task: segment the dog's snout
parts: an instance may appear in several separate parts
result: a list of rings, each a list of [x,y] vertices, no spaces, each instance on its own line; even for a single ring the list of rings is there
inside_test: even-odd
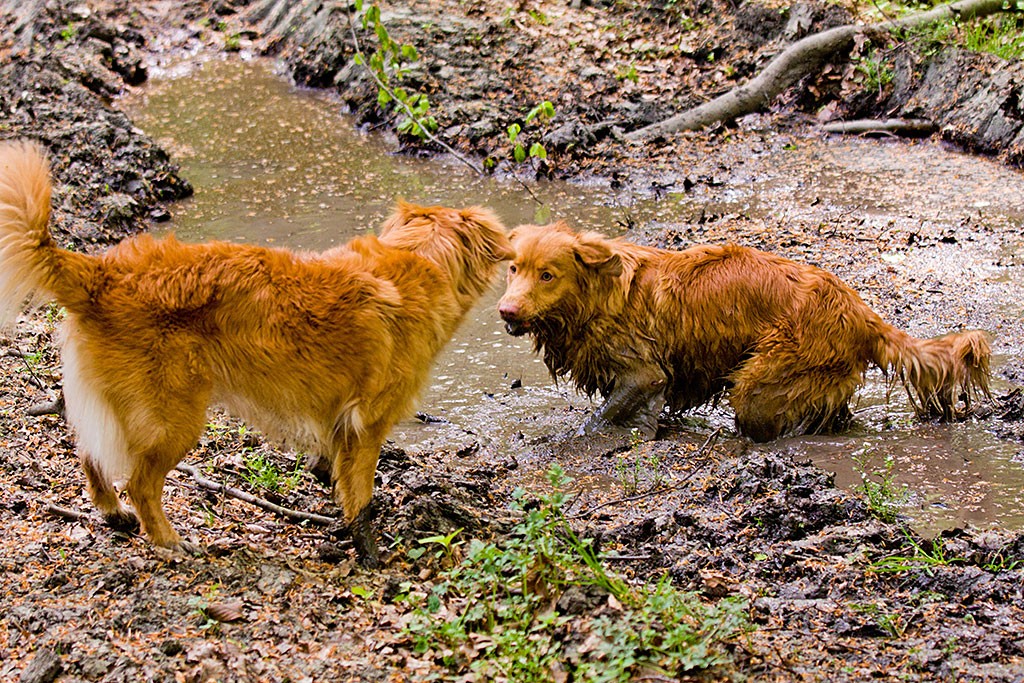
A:
[[[500,301],[498,307],[499,314],[504,321],[513,321],[519,318],[520,310],[516,304],[510,302]]]

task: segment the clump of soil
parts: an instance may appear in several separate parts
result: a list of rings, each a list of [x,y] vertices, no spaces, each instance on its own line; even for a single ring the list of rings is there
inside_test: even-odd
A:
[[[49,152],[56,183],[53,231],[59,242],[80,248],[111,243],[146,227],[149,221],[166,219],[169,215],[163,203],[189,196],[193,189],[178,173],[168,154],[132,124],[127,117],[108,104],[128,84],[136,84],[147,78],[142,51],[146,41],[140,30],[124,23],[123,8],[109,7],[106,13],[78,3],[53,3],[27,23],[18,27],[17,14],[0,15],[0,26],[7,37],[0,63],[0,138],[26,138],[41,142]]]

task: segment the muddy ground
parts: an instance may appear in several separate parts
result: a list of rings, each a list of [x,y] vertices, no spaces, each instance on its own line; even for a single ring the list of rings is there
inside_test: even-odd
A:
[[[1016,681],[1024,677],[1024,536],[1018,531],[952,530],[935,542],[905,535],[902,525],[880,521],[861,498],[835,488],[830,474],[773,451],[681,424],[668,425],[658,440],[639,447],[617,441],[578,442],[562,436],[581,416],[567,408],[563,431],[530,443],[489,444],[414,457],[393,448],[382,454],[375,506],[391,559],[381,572],[368,573],[355,564],[344,532],[295,522],[202,487],[183,473],[171,474],[164,501],[175,526],[210,552],[200,559],[165,559],[139,537],[107,530],[90,507],[62,419],[31,409],[59,397],[60,377],[53,312],[41,311],[0,342],[0,520],[0,679],[28,681],[415,680],[464,674],[443,669],[439,652],[416,653],[402,627],[408,617],[398,586],[409,581],[428,592],[439,568],[425,556],[413,562],[406,553],[422,537],[464,529],[464,537],[501,538],[515,518],[507,508],[513,484],[543,485],[537,473],[553,462],[569,462],[580,481],[609,475],[614,454],[633,449],[664,464],[659,482],[645,481],[636,499],[611,488],[581,490],[569,513],[573,526],[613,556],[612,567],[626,576],[648,578],[667,571],[676,585],[712,603],[730,595],[746,598],[753,630],[726,645],[727,662],[703,676],[710,679]],[[398,39],[416,42],[429,67],[414,77],[433,97],[444,137],[466,154],[498,160],[497,172],[582,177],[645,190],[716,182],[716,174],[767,143],[765,129],[798,133],[819,108],[854,116],[906,107],[920,115],[941,98],[917,96],[909,77],[881,96],[856,90],[856,76],[843,64],[783,97],[775,111],[735,128],[688,135],[642,148],[624,144],[618,134],[751,75],[788,29],[779,9],[748,3],[733,11],[713,3],[663,3],[697,21],[699,31],[681,31],[679,14],[627,3],[520,4],[412,3],[385,13]],[[55,231],[61,243],[86,250],[99,248],[161,219],[190,188],[166,154],[109,104],[126,84],[144,79],[147,64],[237,50],[280,53],[301,82],[335,88],[370,129],[387,129],[371,87],[350,61],[343,13],[305,44],[251,18],[243,2],[7,2],[0,22],[0,137],[36,137],[52,151],[56,176]],[[325,488],[302,470],[282,494],[247,482],[243,456],[259,453],[283,472],[296,471],[295,454],[280,451],[226,416],[214,414],[211,428],[189,461],[210,478],[296,510],[336,515]],[[1019,126],[967,125],[979,112],[933,105],[945,138],[1020,163]],[[527,130],[551,150],[547,163],[512,168],[504,127],[542,99],[551,99],[559,113],[551,123]],[[701,216],[688,226],[637,226],[636,238],[672,245],[700,237],[721,240],[736,226]],[[823,238],[812,220],[769,229],[748,240],[770,248],[811,251]],[[1008,79],[1007,101],[1019,96],[1021,65],[947,53],[936,62],[962,64],[966,74]],[[842,240],[846,256],[832,264],[848,278],[857,268],[857,217],[831,218],[833,240]],[[910,540],[953,561],[889,573],[876,570],[880,559],[917,553]],[[857,281],[899,323],[895,279],[882,274]],[[806,14],[820,28],[848,20],[843,11],[810,6]],[[921,231],[918,248],[949,243],[949,235]],[[920,54],[900,53],[903,63],[922,65]],[[677,43],[684,57],[658,50]],[[1017,422],[997,421],[1012,433]]]

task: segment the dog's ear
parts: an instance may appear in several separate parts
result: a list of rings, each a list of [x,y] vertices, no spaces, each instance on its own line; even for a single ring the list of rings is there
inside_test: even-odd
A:
[[[472,251],[486,251],[496,263],[514,258],[515,254],[505,227],[496,214],[488,209],[481,207],[473,207],[460,210],[461,223],[455,227],[456,232],[466,247]]]
[[[395,207],[391,215],[387,218],[378,231],[378,235],[382,237],[395,228],[407,224],[414,218],[421,215],[427,215],[427,208],[406,201],[401,198],[396,201]]]
[[[611,249],[609,240],[597,233],[588,232],[579,234],[574,248],[575,256],[579,262],[605,276],[615,277],[621,274],[623,268],[620,256]]]

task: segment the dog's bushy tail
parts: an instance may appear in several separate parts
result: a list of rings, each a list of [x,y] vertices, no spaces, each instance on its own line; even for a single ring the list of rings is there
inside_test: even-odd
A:
[[[49,231],[51,185],[48,160],[40,147],[30,142],[7,142],[0,145],[0,327],[8,325],[28,306],[52,297],[64,306],[70,306],[87,296],[82,278],[93,265],[92,259],[84,255],[66,251],[56,246]]]
[[[919,416],[953,419],[970,410],[974,401],[990,396],[989,385],[991,351],[987,334],[981,331],[969,331],[949,334],[931,339],[918,339],[888,325],[878,339],[875,362],[884,370],[889,371],[902,382]],[[963,400],[963,410],[958,409],[958,402]]]

